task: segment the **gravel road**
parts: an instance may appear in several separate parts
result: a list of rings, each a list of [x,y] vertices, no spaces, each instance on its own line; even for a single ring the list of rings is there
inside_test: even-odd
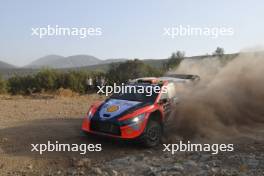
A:
[[[147,149],[135,144],[126,142],[113,140],[105,138],[92,136],[86,136],[80,133],[80,128],[82,119],[91,103],[102,98],[95,95],[68,97],[57,97],[45,95],[32,97],[10,96],[0,96],[0,175],[88,175],[253,175],[264,175],[264,133],[256,134],[259,136],[258,140],[250,140],[253,134],[249,134],[241,140],[234,140],[235,146],[235,152],[230,152],[220,153],[216,155],[204,152],[178,152],[173,155],[168,152],[163,152],[163,145],[152,149]],[[84,156],[77,152],[47,152],[41,155],[37,152],[31,152],[32,147],[31,144],[46,144],[48,141],[71,144],[102,144],[102,152],[87,152]],[[264,130],[263,126],[258,128]]]

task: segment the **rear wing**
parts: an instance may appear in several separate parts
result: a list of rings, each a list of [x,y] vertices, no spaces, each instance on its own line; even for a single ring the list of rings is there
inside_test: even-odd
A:
[[[200,78],[198,75],[182,74],[168,74],[163,77],[147,77],[139,78],[131,80],[129,80],[129,83],[134,83],[157,84],[163,84],[164,81],[173,82],[183,83],[188,82],[197,82],[201,79]]]
[[[172,82],[177,83],[195,83],[199,82],[200,78],[198,75],[191,75],[175,74],[167,74],[167,75],[163,77],[159,77],[160,80]]]
[[[196,75],[186,74],[167,74],[166,77],[171,77],[181,79],[193,80],[192,81],[200,80],[200,76]]]

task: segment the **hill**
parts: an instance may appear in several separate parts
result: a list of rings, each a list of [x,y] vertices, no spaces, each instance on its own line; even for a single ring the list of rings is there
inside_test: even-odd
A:
[[[95,65],[102,64],[107,64],[115,62],[122,62],[128,60],[123,58],[115,59],[110,59],[102,60],[90,55],[75,55],[66,57],[58,55],[48,55],[43,57],[42,57],[34,61],[25,67],[26,68],[37,69],[45,67],[60,69],[82,67]]]
[[[14,68],[16,67],[12,65],[2,61],[0,61],[0,69],[9,69]]]
[[[25,67],[28,68],[40,68],[44,67],[55,68],[69,68],[85,66],[100,64],[101,60],[93,56],[87,55],[75,55],[67,57],[65,57],[57,55],[49,55],[40,58],[34,61],[30,64]]]
[[[83,65],[73,67],[69,65],[67,65],[64,67],[55,68],[61,71],[80,70],[100,71],[103,72],[107,71],[111,66],[111,63],[118,63],[126,61],[128,59],[112,59],[102,60],[98,59],[98,60],[97,64]],[[28,75],[36,73],[44,66],[39,66],[35,67],[27,67],[29,66],[22,68],[14,68],[1,69],[1,66],[0,69],[0,75],[4,76],[6,78],[16,75]],[[164,64],[169,60],[167,59],[143,59],[145,60],[141,60],[146,64],[156,68],[162,68]],[[61,59],[65,59],[65,57],[56,55],[50,55],[50,56],[43,59],[39,59],[39,61],[38,62],[44,64],[42,65],[48,64],[45,62],[49,61],[49,62],[53,60],[53,58],[58,58],[62,63]],[[202,56],[196,56],[186,57],[183,59],[203,59],[213,57],[209,55],[200,55]],[[239,53],[235,53],[233,54],[225,54],[223,58],[222,59],[223,61],[228,60],[235,58],[238,54]],[[71,59],[75,58],[72,56],[70,56],[70,60]],[[33,64],[31,65],[37,64],[33,62]],[[84,55],[80,55],[78,56],[82,56]]]

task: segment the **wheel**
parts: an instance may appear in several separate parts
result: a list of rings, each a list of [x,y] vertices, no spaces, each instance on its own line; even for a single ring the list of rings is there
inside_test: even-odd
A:
[[[150,120],[147,125],[144,132],[143,133],[140,139],[140,141],[144,146],[148,147],[152,147],[157,146],[160,142],[162,134],[162,128],[160,123],[156,121]]]
[[[88,135],[88,133],[84,131],[80,131],[80,137],[87,137]]]

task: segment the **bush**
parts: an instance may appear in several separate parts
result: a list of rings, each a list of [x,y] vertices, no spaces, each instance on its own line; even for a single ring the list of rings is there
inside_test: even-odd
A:
[[[8,92],[12,94],[29,94],[41,92],[43,91],[48,92],[55,92],[61,89],[61,90],[68,89],[72,91],[77,92],[82,94],[88,91],[88,87],[87,82],[88,78],[92,78],[94,85],[100,84],[100,79],[104,78],[108,84],[117,83],[124,83],[131,79],[141,77],[160,76],[164,73],[162,71],[145,64],[141,61],[137,59],[117,64],[112,64],[108,72],[105,74],[101,72],[74,71],[66,72],[61,72],[50,69],[46,69],[42,70],[35,75],[21,76],[15,76],[8,79],[7,82]],[[1,80],[0,82],[0,88],[1,86]]]
[[[129,79],[133,79],[141,77],[160,76],[163,74],[162,71],[145,64],[145,63],[137,59],[136,59],[132,61],[127,61],[123,63],[116,64],[112,64],[111,67],[107,73],[107,79],[109,83],[109,84],[118,83],[118,84],[127,82]]]
[[[73,97],[77,95],[78,94],[69,89],[60,88],[56,91],[56,95],[60,97]]]
[[[87,72],[81,71],[73,71],[63,75],[65,76],[64,81],[65,81],[63,86],[62,84],[62,87],[73,90],[73,91],[81,93],[85,93],[87,88],[86,81],[89,76]]]
[[[3,79],[1,75],[0,76],[0,93],[5,93],[6,91],[6,83],[4,79]]]
[[[9,78],[7,82],[7,89],[9,93],[14,94],[29,94],[33,93],[34,90],[35,92],[36,87],[36,83],[34,77],[30,76],[30,75],[22,77],[16,75],[16,76]]]
[[[58,76],[59,72],[58,74],[55,70],[48,69],[44,69],[37,73],[34,78],[35,86],[37,87],[35,87],[38,92],[41,91],[53,91],[57,89],[58,87],[57,82]]]
[[[8,92],[12,94],[29,94],[41,92],[43,91],[48,92],[54,92],[59,89],[61,88],[65,89],[69,89],[75,92],[81,93],[85,93],[87,90],[87,79],[92,76],[95,80],[95,78],[98,73],[94,73],[83,71],[60,72],[54,70],[48,69],[44,69],[39,72],[35,75],[23,76],[17,76],[17,75],[8,79]]]

